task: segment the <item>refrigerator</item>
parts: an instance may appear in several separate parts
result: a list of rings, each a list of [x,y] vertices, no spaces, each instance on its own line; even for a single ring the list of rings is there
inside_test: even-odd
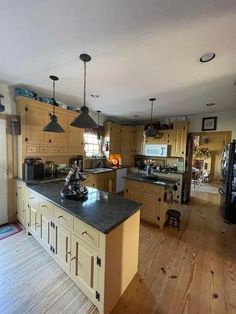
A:
[[[222,186],[220,187],[219,192],[221,196],[221,208],[223,217],[226,223],[236,223],[236,141],[227,145],[226,145],[223,151],[221,161]]]

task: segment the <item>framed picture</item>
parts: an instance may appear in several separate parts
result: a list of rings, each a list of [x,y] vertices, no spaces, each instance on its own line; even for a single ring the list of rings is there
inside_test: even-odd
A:
[[[202,118],[202,131],[205,131],[216,130],[217,117],[210,117],[206,118]]]

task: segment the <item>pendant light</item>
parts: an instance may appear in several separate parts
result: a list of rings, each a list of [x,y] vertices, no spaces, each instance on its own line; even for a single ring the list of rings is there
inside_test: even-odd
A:
[[[4,112],[5,110],[5,106],[1,104],[1,99],[5,97],[1,94],[0,95],[0,112]]]
[[[154,128],[152,123],[153,107],[153,102],[157,99],[155,98],[150,98],[149,100],[151,103],[151,115],[150,124],[145,132],[145,136],[148,137],[154,137],[160,134],[158,130]]]
[[[52,97],[53,103],[53,113],[50,117],[50,119],[51,121],[47,124],[43,130],[44,131],[48,132],[61,133],[65,133],[65,130],[59,125],[57,116],[55,114],[55,106],[59,106],[58,105],[55,99],[55,81],[58,81],[59,79],[57,76],[51,75],[49,77],[53,82],[53,99]]]
[[[89,109],[86,105],[86,63],[90,61],[91,59],[92,58],[88,55],[86,54],[82,54],[81,53],[80,58],[84,63],[84,103],[82,107],[80,109],[80,115],[74,119],[75,120],[71,123],[71,127],[72,126],[80,128],[96,128],[98,127],[96,123],[89,115]]]

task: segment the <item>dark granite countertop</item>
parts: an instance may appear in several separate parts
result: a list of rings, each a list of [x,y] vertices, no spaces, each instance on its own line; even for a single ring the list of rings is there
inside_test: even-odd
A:
[[[177,171],[171,170],[162,170],[162,171],[154,169],[153,172],[157,174],[159,173],[164,174],[168,174],[170,173],[175,174],[179,174],[184,175],[185,173],[185,171],[181,170],[175,170]],[[143,169],[139,169],[141,168],[134,166],[136,167],[132,167],[139,170],[140,171],[146,171]]]
[[[124,177],[126,179],[131,180],[138,181],[151,184],[158,185],[162,186],[167,190],[173,187],[179,180],[173,179],[167,178],[169,179],[163,179],[163,177],[158,177],[158,175],[153,175],[147,176],[144,174],[137,173],[135,174],[130,174]]]
[[[88,197],[86,201],[64,199],[60,197],[60,192],[63,188],[64,183],[59,181],[60,182],[50,182],[42,184],[28,186],[32,191],[36,192],[57,206],[101,232],[106,234],[108,233],[130,217],[140,209],[141,203],[129,200],[111,193],[104,192],[93,188],[88,187]]]

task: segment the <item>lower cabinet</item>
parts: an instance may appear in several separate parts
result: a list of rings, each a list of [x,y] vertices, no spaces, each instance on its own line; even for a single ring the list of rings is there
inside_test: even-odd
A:
[[[16,197],[16,213],[18,221],[24,226],[25,226],[26,222],[26,209],[25,194],[25,190],[24,183],[23,183],[20,181],[16,181],[15,185]]]
[[[70,277],[87,297],[98,307],[100,313],[110,313],[112,309],[119,299],[138,270],[139,223],[140,217],[140,212],[136,213],[109,233],[105,234],[102,233],[76,218],[32,191],[28,188],[23,186],[25,192],[26,212],[26,229],[45,249],[50,255]]]
[[[171,207],[170,203],[165,202],[165,192],[166,194],[165,188],[152,184],[129,180],[125,180],[125,190],[124,197],[135,201],[143,203],[143,207],[141,211],[141,219],[151,223],[156,224],[162,229],[166,221],[166,214],[167,210]]]
[[[97,262],[98,250],[93,246],[87,244],[77,236],[74,233],[72,236],[72,250],[71,263],[72,261],[71,270],[71,275],[78,286],[82,287],[87,296],[92,300],[96,301],[97,279]]]

